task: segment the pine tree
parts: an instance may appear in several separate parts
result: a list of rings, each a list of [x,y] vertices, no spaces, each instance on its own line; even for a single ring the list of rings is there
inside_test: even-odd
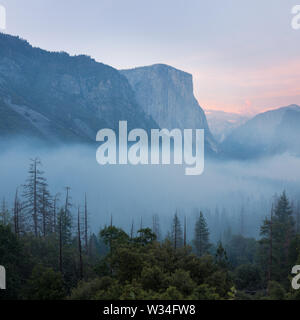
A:
[[[211,246],[209,242],[209,231],[203,214],[200,210],[200,213],[195,225],[194,244],[196,251],[196,252],[198,256],[202,256],[207,253],[208,253],[210,246]]]
[[[260,229],[260,234],[262,238],[260,240],[261,263],[264,270],[266,276],[268,280],[272,280],[272,273],[273,253],[273,249],[272,251],[273,243],[273,239],[272,235],[273,235],[272,229],[273,221],[273,213],[271,213],[271,219],[265,218],[262,225]]]
[[[18,196],[18,187],[16,190],[14,202],[13,214],[14,226],[14,230],[17,237],[19,237],[20,233],[20,202]]]
[[[176,212],[173,219],[172,231],[171,235],[173,246],[175,250],[178,248],[182,247],[183,243],[182,229],[180,221],[178,216],[177,211]]]
[[[134,236],[134,220],[132,220],[131,228],[130,235],[130,239],[133,240]]]
[[[227,268],[228,264],[228,259],[226,251],[224,247],[223,246],[221,241],[219,241],[216,252],[216,262],[219,266],[223,268]]]
[[[66,213],[64,209],[61,209],[58,214],[58,218],[59,232],[61,235],[62,245],[65,246],[70,245],[72,241],[72,225],[71,216],[67,214],[66,216]]]
[[[59,212],[57,219],[58,226],[59,240],[59,266],[60,272],[63,272],[63,259],[64,249],[65,247],[70,245],[72,241],[72,218],[70,210],[70,197],[69,193],[70,189],[69,187],[66,187],[66,194],[65,205]]]
[[[295,224],[293,217],[293,213],[285,192],[284,191],[279,200],[275,209],[274,215],[275,220],[273,225],[274,241],[274,247],[275,253],[280,265],[280,270],[286,270],[289,274],[288,265],[288,254],[291,240],[294,234],[294,230]]]
[[[285,281],[289,272],[288,257],[291,240],[295,233],[295,224],[292,210],[285,192],[278,199],[273,212],[272,210],[270,219],[266,218],[261,227],[260,233],[262,237],[260,241],[261,256],[262,264],[268,268],[265,271],[268,280]],[[266,261],[266,257],[268,257],[268,261]]]
[[[10,222],[10,215],[5,198],[4,197],[1,204],[0,219],[0,224],[4,225],[5,226],[9,224]]]
[[[89,249],[88,247],[89,257],[90,261],[96,261],[99,255],[100,247],[99,242],[97,237],[94,233],[90,235],[89,240]]]
[[[36,238],[40,233],[41,227],[40,223],[41,219],[41,212],[43,195],[43,191],[46,184],[46,180],[43,175],[45,173],[39,169],[41,165],[41,161],[37,158],[31,160],[30,166],[28,172],[29,175],[26,182],[23,186],[24,191],[23,192],[23,197],[25,198],[24,207],[25,213],[28,217],[34,223],[28,225],[28,229],[33,232]]]

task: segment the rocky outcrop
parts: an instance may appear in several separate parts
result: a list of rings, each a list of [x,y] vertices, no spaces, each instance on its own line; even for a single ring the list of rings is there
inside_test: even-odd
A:
[[[137,102],[133,90],[125,77],[112,67],[99,63],[87,56],[71,56],[66,53],[56,53],[34,48],[27,42],[16,37],[0,34],[0,107],[1,111],[0,128],[0,135],[20,135],[33,134],[37,137],[48,140],[67,142],[95,141],[96,133],[100,128],[111,128],[117,131],[119,120],[127,120],[129,129],[136,127],[148,129],[159,127],[152,118],[146,115]]]
[[[205,129],[206,149],[214,153],[217,152],[217,146],[210,132],[205,115],[194,96],[193,91],[193,82],[192,75],[169,66],[161,64],[127,70],[121,70],[120,72],[125,75],[135,92],[138,102],[142,107],[144,112],[155,120],[161,128],[173,129],[176,128],[183,129]]]
[[[214,153],[218,150],[208,127],[205,115],[195,98],[193,94],[193,83],[191,75],[166,65],[157,65],[129,70],[119,71],[109,66],[99,63],[87,56],[71,56],[63,52],[50,52],[37,48],[33,48],[28,42],[16,37],[0,34],[0,137],[18,135],[24,136],[33,135],[38,138],[54,142],[90,142],[95,141],[96,132],[102,128],[111,128],[118,132],[119,121],[128,120],[128,129],[137,128],[143,128],[148,131],[153,128],[205,129],[206,150]]]

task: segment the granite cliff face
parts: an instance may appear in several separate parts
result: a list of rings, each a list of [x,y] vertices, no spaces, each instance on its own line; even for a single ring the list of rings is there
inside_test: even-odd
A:
[[[209,130],[204,112],[197,102],[193,94],[193,84],[191,75],[165,65],[157,65],[129,70],[119,71],[109,66],[99,63],[87,56],[71,56],[63,52],[50,52],[37,48],[33,48],[28,42],[16,37],[0,34],[0,136],[5,140],[7,136],[34,137],[51,142],[90,142],[95,141],[97,131],[102,128],[111,128],[118,132],[119,121],[128,120],[128,129],[137,128],[142,128],[148,131],[153,128],[205,129],[206,150],[212,153],[217,151],[216,144]]]
[[[135,92],[138,102],[142,107],[144,112],[155,120],[161,128],[166,128],[170,130],[175,128],[184,129],[205,129],[206,149],[214,153],[217,152],[217,147],[209,129],[205,115],[194,96],[193,91],[193,84],[192,75],[169,66],[161,64],[120,71],[128,80]]]
[[[127,79],[112,67],[99,63],[87,56],[70,56],[66,53],[56,53],[34,48],[27,42],[16,37],[0,34],[0,136],[34,136],[43,140],[66,142],[82,142],[95,141],[96,133],[100,128],[111,128],[117,131],[119,120],[127,120],[129,129],[136,127],[147,129],[159,127],[150,116],[146,115],[136,101],[135,95]]]

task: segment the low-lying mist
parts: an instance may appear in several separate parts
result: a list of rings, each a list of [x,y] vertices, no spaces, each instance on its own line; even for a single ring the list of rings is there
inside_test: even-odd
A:
[[[42,168],[48,181],[50,190],[53,194],[60,193],[60,203],[63,207],[66,186],[70,186],[74,213],[79,205],[83,208],[85,191],[87,195],[91,231],[98,232],[99,228],[109,223],[111,214],[115,224],[129,231],[133,220],[137,231],[142,223],[143,227],[152,226],[152,215],[159,215],[161,231],[164,236],[170,230],[172,218],[176,210],[181,217],[186,215],[189,240],[193,235],[194,216],[202,210],[206,216],[213,240],[217,240],[221,238],[227,227],[237,234],[241,227],[245,236],[257,236],[259,232],[259,226],[263,218],[269,214],[273,195],[286,190],[291,200],[297,200],[300,183],[300,159],[287,155],[278,156],[257,161],[218,161],[210,159],[205,159],[205,169],[203,174],[199,176],[186,176],[184,166],[174,165],[118,165],[100,166],[96,161],[96,147],[78,145],[68,147],[46,148],[40,145],[26,146],[14,141],[10,148],[6,147],[0,154],[0,197],[5,197],[11,208],[16,188],[20,187],[20,195],[28,174],[28,169],[31,158],[38,157],[42,162]]]

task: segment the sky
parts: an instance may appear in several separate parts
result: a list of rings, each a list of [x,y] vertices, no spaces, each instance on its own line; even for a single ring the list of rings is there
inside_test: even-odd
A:
[[[211,109],[248,114],[253,114],[274,108],[291,104],[300,104],[300,30],[294,30],[291,26],[292,15],[291,10],[295,5],[300,4],[299,0],[146,0],[18,0],[0,0],[0,4],[5,6],[7,14],[7,26],[6,33],[17,35],[29,41],[32,45],[52,51],[65,51],[71,54],[87,54],[99,61],[119,69],[130,68],[158,63],[164,63],[193,74],[194,80],[194,93],[201,106],[205,109]]]

